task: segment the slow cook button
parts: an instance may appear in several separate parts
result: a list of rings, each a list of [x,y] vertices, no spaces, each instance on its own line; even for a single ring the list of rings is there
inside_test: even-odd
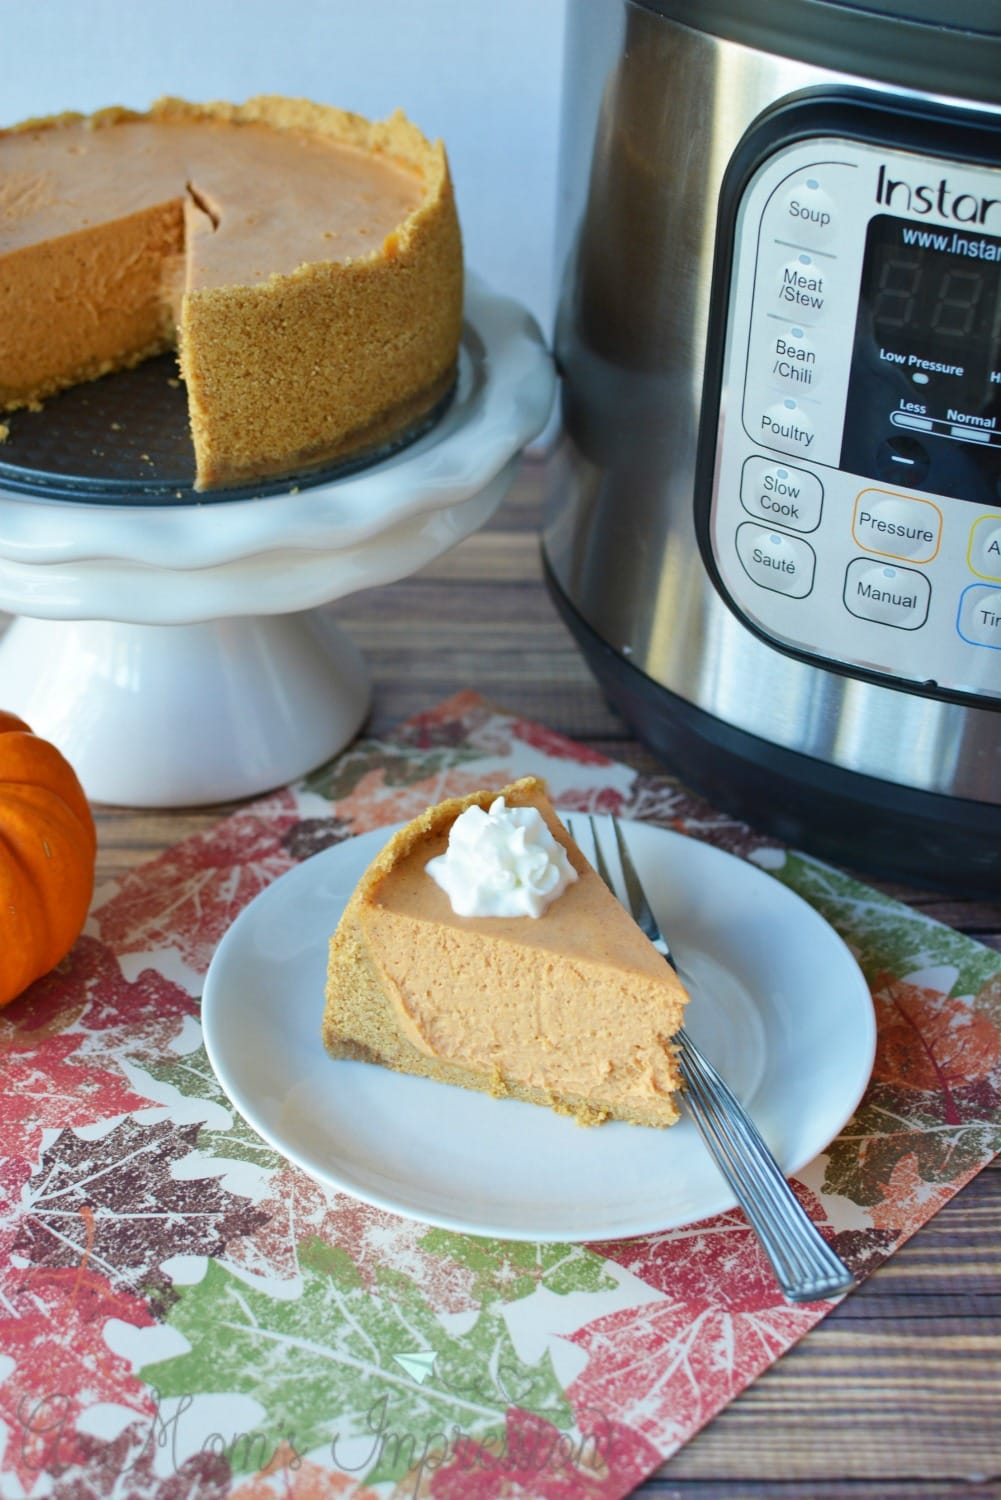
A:
[[[852,526],[853,538],[861,548],[883,555],[923,563],[931,562],[939,550],[942,527],[942,512],[932,502],[874,489],[865,489],[857,497]]]
[[[749,577],[761,587],[797,598],[806,596],[812,590],[816,559],[812,547],[804,540],[769,530],[750,521],[737,526],[736,545],[739,558]]]
[[[868,559],[855,559],[848,565],[843,596],[846,608],[856,617],[901,629],[912,630],[920,628],[927,619],[931,590],[928,578],[912,569],[900,569],[887,565],[881,566]]]
[[[957,620],[957,630],[962,638],[972,644],[991,647],[1001,650],[1001,588],[978,584],[968,586],[961,595]]]
[[[743,467],[741,483],[741,504],[749,513],[767,522],[806,532],[816,529],[821,517],[823,490],[820,480],[809,471],[759,456],[747,458]]]
[[[795,180],[778,199],[768,216],[768,227],[777,237],[790,238],[807,246],[826,246],[836,237],[838,217],[834,201],[823,186],[820,174],[811,172],[806,176]]]

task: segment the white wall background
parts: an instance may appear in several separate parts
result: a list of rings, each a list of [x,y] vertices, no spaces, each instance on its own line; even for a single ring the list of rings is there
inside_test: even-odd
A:
[[[441,136],[449,152],[469,263],[494,285],[523,300],[551,333],[557,141],[565,0],[0,0],[0,124],[65,109],[89,111],[112,102],[142,108],[161,94],[240,100],[256,93],[299,95],[379,118],[400,106],[430,137]]]

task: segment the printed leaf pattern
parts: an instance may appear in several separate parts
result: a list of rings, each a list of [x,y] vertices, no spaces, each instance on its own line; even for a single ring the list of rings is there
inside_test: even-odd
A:
[[[514,1495],[529,1500],[615,1500],[636,1487],[660,1461],[660,1454],[640,1433],[599,1416],[593,1427],[574,1434],[565,1433],[536,1415],[512,1408],[508,1413],[503,1438],[489,1446],[464,1437],[455,1443],[455,1452],[435,1473],[431,1491],[434,1500],[507,1500]]]
[[[800,854],[787,853],[784,863],[774,874],[812,904],[849,943],[869,981],[884,971],[903,977],[931,966],[953,966],[956,972],[955,994],[973,995],[998,975],[998,956],[979,944],[912,909],[903,907],[889,896],[868,888],[829,866]]]
[[[762,838],[665,777],[639,775],[465,692],[417,716],[386,741],[359,743],[301,783],[250,805],[101,893],[85,934],[55,970],[0,1014],[0,1473],[35,1500],[462,1500],[619,1500],[824,1315],[827,1307],[784,1304],[744,1217],[737,1211],[655,1237],[588,1246],[534,1245],[465,1237],[410,1222],[319,1186],[260,1140],[229,1104],[198,1041],[198,987],[217,943],[246,902],[293,865],[353,834],[413,815],[430,802],[531,771],[545,776],[559,805],[642,818],[751,859],[813,904],[852,946],[873,991],[880,1035],[874,1077],[855,1117],[809,1175],[818,1192],[795,1185],[811,1216],[860,1277],[869,1273],[990,1159],[1001,1143],[1001,957],[830,868]],[[233,1417],[197,1449],[182,1449],[161,1400]],[[180,1339],[171,1357],[138,1352],[169,1329]],[[262,1417],[248,1430],[247,1398]]]
[[[322,1186],[288,1163],[271,1177],[269,1193],[259,1205],[264,1221],[254,1232],[229,1245],[225,1259],[228,1266],[246,1273],[291,1281],[300,1275],[299,1242],[318,1239],[346,1250],[362,1282],[374,1291],[384,1270],[393,1269],[404,1274],[431,1304],[442,1312],[459,1312],[475,1308],[474,1275],[451,1259],[425,1247],[426,1226],[371,1206]]]
[[[76,1459],[70,1471],[57,1478],[52,1490],[52,1500],[103,1500],[110,1494],[127,1496],[127,1500],[225,1500],[232,1492],[232,1472],[226,1456],[209,1448],[182,1458],[172,1450],[172,1431],[155,1410],[151,1410],[146,1420],[128,1425],[113,1441],[103,1441],[85,1433],[76,1437]],[[157,1472],[158,1456],[168,1469],[167,1474]]]
[[[485,759],[510,757],[512,745],[511,718],[495,710],[480,694],[466,691],[458,693],[429,709],[413,716],[395,731],[392,741],[395,746],[421,751],[441,747],[469,749]]]
[[[693,1306],[709,1303],[735,1316],[774,1306],[785,1307],[767,1261],[744,1214],[736,1209],[691,1225],[628,1241],[605,1242],[591,1247],[608,1260],[623,1266],[647,1285]],[[838,1231],[820,1200],[801,1183],[792,1180],[792,1189],[821,1234],[829,1241],[859,1278],[867,1274],[886,1242],[883,1235],[867,1230]]]
[[[112,1402],[150,1416],[153,1409],[148,1391],[134,1376],[127,1361],[112,1352],[103,1337],[107,1323],[113,1319],[140,1328],[152,1325],[153,1315],[143,1299],[113,1289],[90,1265],[85,1252],[72,1267],[24,1266],[6,1258],[0,1272],[0,1350],[14,1362],[12,1372],[0,1385],[0,1434],[6,1428],[7,1444],[0,1462],[0,1472],[14,1474],[27,1492],[42,1472],[58,1472],[83,1460],[83,1448],[78,1426],[79,1416],[95,1403]]]
[[[901,1115],[899,1095],[876,1084],[836,1141],[829,1147],[824,1188],[867,1208],[885,1202],[896,1167],[903,1161],[911,1158],[925,1183],[952,1183],[960,1186],[997,1148],[997,1126],[980,1122],[969,1125],[951,1123],[935,1117],[931,1109],[923,1121],[919,1112]],[[934,1096],[925,1096],[935,1105]]]
[[[568,1388],[570,1400],[613,1417],[644,1434],[667,1457],[814,1325],[823,1314],[816,1306],[766,1305],[737,1315],[717,1306],[670,1300],[614,1313],[578,1330],[571,1339],[589,1354],[586,1374]]]
[[[461,1236],[433,1229],[424,1234],[421,1243],[424,1250],[440,1255],[474,1275],[472,1291],[476,1303],[483,1304],[499,1300],[509,1303],[530,1295],[539,1287],[557,1295],[567,1295],[576,1292],[596,1293],[613,1289],[617,1283],[604,1268],[602,1259],[581,1246],[553,1243],[536,1244]]]
[[[226,1192],[212,1176],[180,1177],[173,1175],[173,1165],[192,1154],[198,1125],[176,1126],[167,1121],[149,1127],[127,1120],[94,1141],[65,1130],[43,1155],[40,1170],[24,1187],[13,1251],[35,1267],[71,1268],[85,1261],[105,1278],[110,1289],[145,1299],[156,1316],[162,1316],[175,1294],[162,1263],[177,1254],[220,1256],[231,1238],[249,1232],[263,1217],[260,1210]]]
[[[655,824],[683,833],[742,857],[747,857],[762,847],[774,846],[774,841],[758,834],[732,817],[719,811],[701,798],[662,778],[646,775],[638,775],[621,810],[622,816]]]
[[[24,996],[0,1012],[0,1050],[36,1051],[49,1037],[71,1029],[89,1038],[92,1033],[101,1033],[96,1047],[85,1046],[84,1053],[104,1058],[126,1046],[133,1053],[147,1046],[154,1053],[169,1045],[185,1015],[197,1015],[197,1003],[181,986],[149,968],[132,981],[126,981],[113,949],[91,936],[83,935],[60,966],[34,984]]]
[[[313,818],[303,819],[291,827],[282,837],[282,844],[291,859],[300,862],[313,856],[351,836],[351,827],[345,819],[337,817]]]
[[[903,1233],[913,1224],[916,1204],[927,1203],[931,1212],[942,1200],[938,1185],[963,1183],[998,1147],[998,1110],[1001,1103],[1001,1040],[993,1009],[991,984],[974,999],[881,972],[873,983],[879,1035],[873,1082],[856,1115],[829,1149],[824,1188],[875,1210],[874,1222],[885,1229],[898,1224]]]
[[[376,1492],[364,1485],[355,1477],[303,1458],[284,1443],[268,1465],[254,1478],[242,1482],[230,1492],[232,1500],[378,1500]]]
[[[956,1094],[996,1076],[1001,1055],[1001,1038],[991,1017],[969,1005],[969,1000],[882,974],[877,978],[874,996],[879,1025],[876,1073],[882,1083],[897,1089],[939,1094],[943,1116],[957,1124],[962,1116]]]
[[[366,770],[353,789],[338,801],[339,814],[349,822],[355,835],[390,823],[406,821],[416,816],[429,805],[449,797],[460,796],[481,789],[483,776],[455,769],[449,764],[443,764],[441,768],[415,782],[400,784],[386,779],[384,766]]]
[[[570,761],[579,766],[583,765],[605,767],[611,764],[607,756],[590,748],[576,743],[542,725],[521,719],[512,719],[510,723],[510,730],[513,737],[549,758]]]
[[[420,783],[437,780],[462,764],[477,757],[477,752],[463,747],[460,743],[432,747],[406,748],[383,744],[374,744],[348,751],[338,760],[307,777],[303,786],[339,805],[339,816],[344,817],[344,810],[360,806],[382,789],[396,791],[411,790]]]
[[[121,954],[150,952],[162,947],[176,950],[195,973],[204,974],[215,948],[235,916],[251,899],[294,864],[282,842],[297,820],[293,793],[283,792],[236,813],[208,833],[195,836],[150,862],[141,873],[126,875],[118,892],[95,912],[102,939]]]
[[[225,1111],[231,1122],[228,1130],[204,1125],[198,1130],[197,1147],[202,1154],[209,1157],[245,1161],[261,1167],[276,1170],[284,1166],[284,1158],[272,1149],[243,1119],[233,1107],[223,1090],[208,1059],[205,1047],[203,1043],[193,1051],[183,1054],[173,1052],[159,1058],[144,1058],[142,1064],[145,1071],[157,1081],[174,1087],[181,1095],[203,1101]],[[262,1210],[258,1222],[265,1223],[268,1215]]]
[[[3,1086],[0,1092],[0,1130],[6,1151],[36,1159],[46,1132],[72,1126],[92,1124],[96,1120],[117,1116],[141,1108],[148,1102],[132,1090],[114,1063],[102,1069],[76,1056],[81,1046],[81,1036],[67,1033],[51,1036],[34,1052],[12,1048],[3,1060]]]
[[[455,1427],[474,1436],[496,1430],[511,1395],[569,1421],[569,1409],[547,1353],[534,1367],[518,1360],[502,1317],[487,1308],[460,1339],[451,1334],[416,1288],[400,1273],[383,1272],[375,1295],[365,1284],[345,1251],[313,1239],[300,1249],[303,1293],[293,1301],[277,1300],[239,1280],[212,1260],[202,1283],[181,1290],[168,1320],[190,1342],[191,1352],[143,1369],[142,1376],[163,1398],[207,1391],[237,1391],[254,1397],[267,1413],[266,1433],[274,1449],[283,1439],[301,1454],[354,1437],[373,1436],[373,1466],[367,1481],[400,1477],[426,1442]],[[419,1349],[434,1351],[434,1373],[418,1385],[392,1357]],[[379,1442],[380,1434],[391,1435],[396,1441]]]
[[[566,1392],[576,1407],[581,1401],[641,1432],[670,1454],[823,1316],[824,1304],[790,1305],[783,1300],[761,1250],[743,1214],[735,1210],[691,1226],[629,1242],[612,1242],[595,1248],[665,1294],[664,1300],[597,1319],[570,1336],[588,1353],[588,1366]],[[796,1191],[819,1227],[824,1228],[822,1206],[799,1184]],[[859,1273],[859,1245],[852,1246],[830,1235],[842,1255],[855,1248],[849,1263]]]

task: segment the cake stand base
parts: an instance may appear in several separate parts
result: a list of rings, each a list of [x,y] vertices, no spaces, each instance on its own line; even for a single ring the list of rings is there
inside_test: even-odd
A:
[[[273,616],[235,617],[192,624],[156,625],[18,618],[0,641],[0,706],[24,719],[36,733],[56,743],[71,762],[92,802],[148,808],[204,805],[253,795],[296,779],[337,753],[354,737],[366,717],[371,696],[365,666],[351,640],[319,610]]]

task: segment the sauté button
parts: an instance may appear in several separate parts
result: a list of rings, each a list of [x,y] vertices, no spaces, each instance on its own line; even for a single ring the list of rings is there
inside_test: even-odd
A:
[[[977,584],[966,588],[961,595],[957,619],[957,630],[961,637],[969,643],[1001,649],[1001,588]]]
[[[882,555],[922,563],[930,562],[937,554],[941,542],[942,512],[932,502],[876,489],[866,489],[857,496],[852,525],[852,534],[857,544],[864,549]]]
[[[818,526],[822,511],[823,487],[817,476],[805,469],[779,463],[761,456],[754,456],[744,462],[741,481],[741,503],[746,511],[764,521],[801,531],[812,531]]]
[[[810,545],[801,539],[775,532],[751,522],[746,522],[737,527],[736,545],[739,558],[749,577],[761,587],[794,597],[804,597],[812,590],[815,567],[815,555]]]
[[[847,569],[843,597],[846,608],[856,617],[903,629],[913,630],[921,627],[927,618],[931,593],[931,587],[927,577],[911,569],[876,564],[867,558],[852,560]]]
[[[971,571],[984,578],[1001,581],[1001,517],[996,515],[980,517],[974,524],[971,533],[968,561]]]

